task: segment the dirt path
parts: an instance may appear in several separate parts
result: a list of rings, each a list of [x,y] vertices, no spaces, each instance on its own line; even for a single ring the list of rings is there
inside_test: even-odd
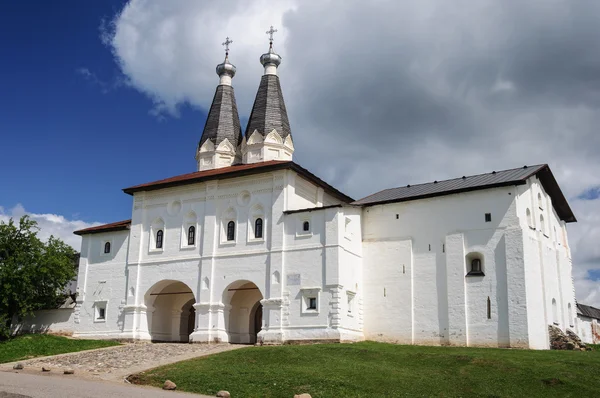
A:
[[[117,381],[122,381],[126,376],[163,365],[193,358],[246,347],[242,345],[218,344],[146,343],[133,343],[119,346],[59,355],[20,361],[24,366],[24,373],[41,373],[42,366],[51,369],[50,373],[63,373],[64,369],[74,369],[76,377]],[[14,362],[0,365],[0,370],[11,372]]]

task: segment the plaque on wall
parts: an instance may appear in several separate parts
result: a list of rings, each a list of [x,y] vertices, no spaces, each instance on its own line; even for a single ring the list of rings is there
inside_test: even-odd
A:
[[[301,275],[299,274],[287,274],[287,285],[290,286],[300,285],[301,283]]]

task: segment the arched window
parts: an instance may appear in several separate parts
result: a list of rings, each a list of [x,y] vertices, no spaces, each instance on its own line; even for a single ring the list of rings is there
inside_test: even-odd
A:
[[[542,200],[542,196],[541,193],[538,193],[538,205],[541,210],[543,208],[542,204],[543,204]]]
[[[309,221],[304,221],[303,224],[303,231],[305,232],[309,232],[310,230],[310,225]]]
[[[110,253],[111,247],[111,246],[110,242],[106,242],[104,246],[104,253],[106,254]]]
[[[474,273],[480,273],[482,272],[481,261],[479,258],[476,258],[471,261],[471,272]]]
[[[568,312],[569,324],[572,328],[574,325],[574,321],[572,315],[572,308],[571,303],[568,303]]]
[[[262,218],[258,218],[255,220],[254,237],[257,238],[262,238],[263,236],[263,222]]]
[[[484,271],[484,258],[483,254],[476,252],[472,252],[467,254],[465,260],[465,267],[467,272],[467,276],[485,276]]]
[[[196,231],[195,226],[190,226],[188,230],[188,244],[189,246],[193,246],[195,243],[195,233]]]
[[[163,247],[163,230],[158,230],[156,234],[156,248],[159,249]]]
[[[535,228],[534,227],[532,220],[531,212],[529,208],[527,208],[526,211],[527,222],[529,227],[531,228]]]
[[[556,300],[553,297],[552,302],[552,306],[553,322],[556,326],[557,325],[559,324],[558,319],[558,312]]]
[[[230,221],[227,225],[227,241],[234,241],[235,239],[235,223],[234,221]]]
[[[545,235],[546,233],[544,221],[544,219],[543,215],[540,215],[540,231]]]

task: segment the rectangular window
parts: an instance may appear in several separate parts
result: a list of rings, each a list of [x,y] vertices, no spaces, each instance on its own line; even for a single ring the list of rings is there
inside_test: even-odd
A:
[[[490,222],[492,221],[491,217],[491,213],[485,213],[485,222]]]
[[[309,314],[314,315],[319,313],[320,299],[320,287],[304,287],[300,288],[301,292],[301,310],[303,314]]]
[[[106,310],[107,302],[96,302],[94,305],[95,309],[94,314],[94,320],[98,322],[104,322],[106,319]]]
[[[353,292],[348,291],[347,294],[347,311],[349,316],[351,316],[353,314],[354,310],[354,303],[355,293]]]

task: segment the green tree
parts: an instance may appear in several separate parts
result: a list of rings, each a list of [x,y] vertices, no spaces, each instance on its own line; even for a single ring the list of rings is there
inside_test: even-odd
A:
[[[11,322],[14,316],[20,319],[38,309],[57,307],[66,298],[67,294],[65,287],[77,274],[73,263],[76,253],[72,248],[59,239],[51,236],[47,242],[43,242],[36,236],[39,229],[36,222],[27,216],[22,216],[17,227],[12,218],[6,223],[0,221],[0,341],[9,338]]]

